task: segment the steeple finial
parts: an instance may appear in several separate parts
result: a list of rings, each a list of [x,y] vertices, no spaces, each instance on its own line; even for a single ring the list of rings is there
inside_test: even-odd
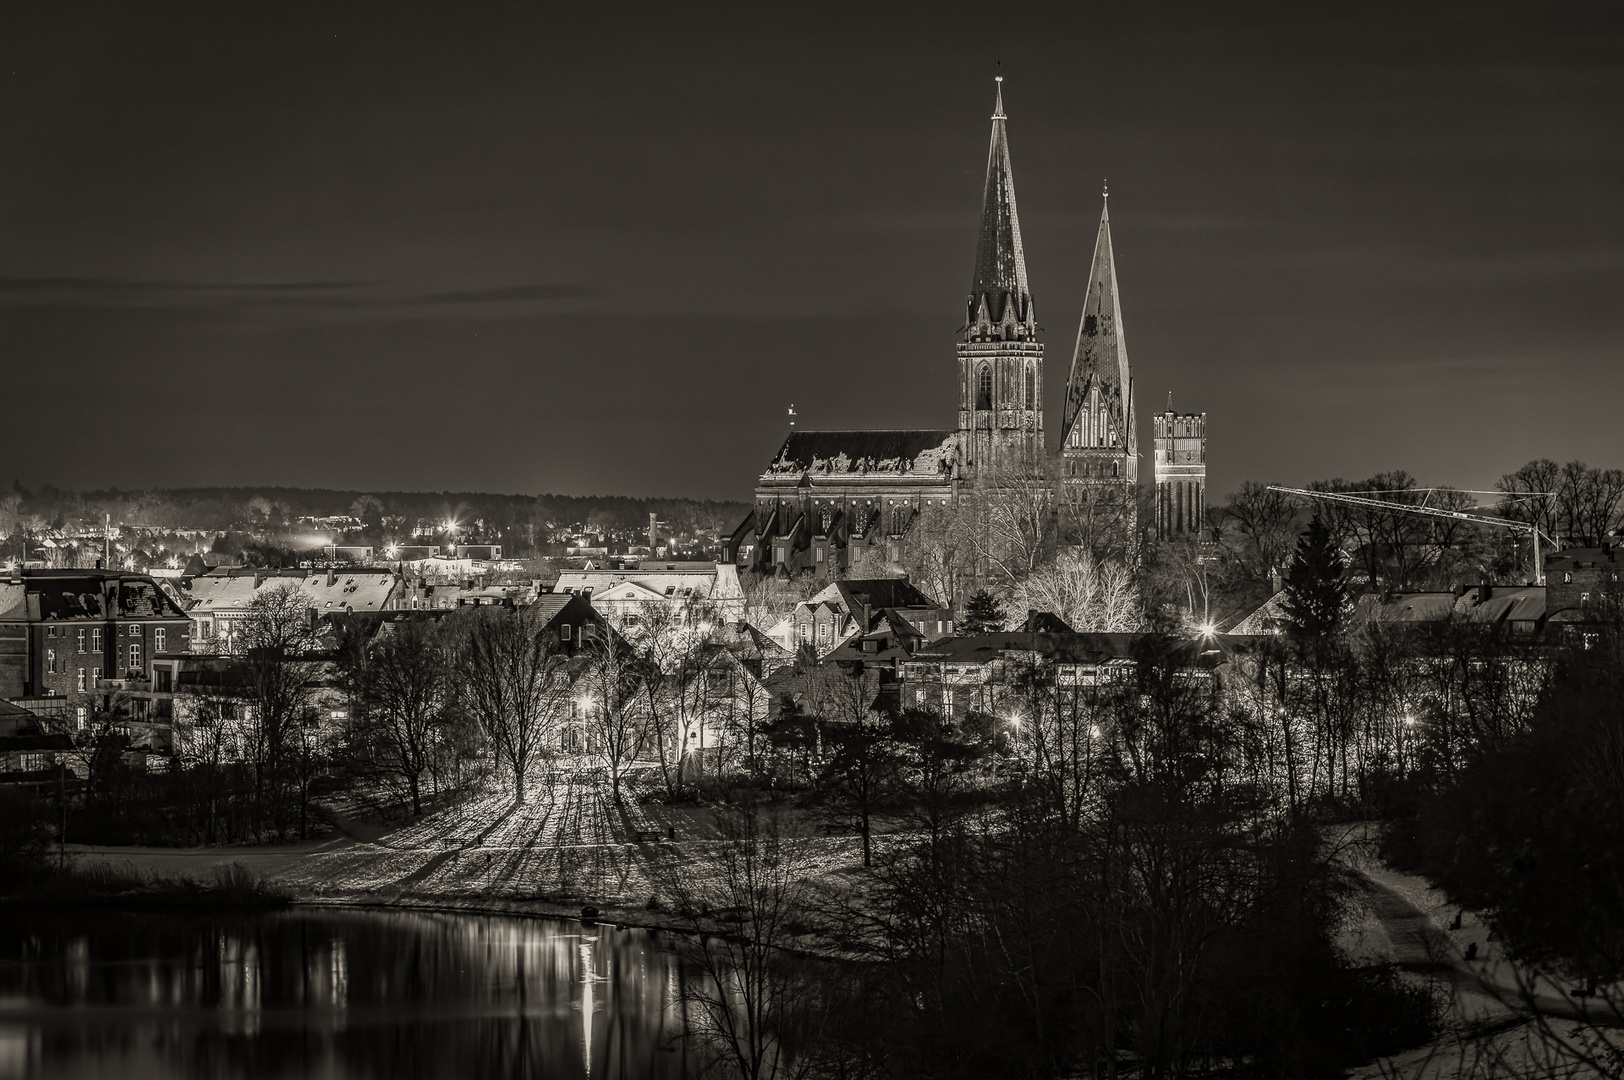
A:
[[[1104,179],[1102,182],[1102,197],[1108,200],[1109,196],[1108,179]]]
[[[997,120],[1007,119],[1004,113],[1001,94],[1003,75],[995,76],[996,92],[995,110],[992,119]]]

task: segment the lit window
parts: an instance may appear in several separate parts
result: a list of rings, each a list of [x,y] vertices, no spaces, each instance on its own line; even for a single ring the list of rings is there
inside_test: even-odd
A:
[[[159,653],[164,652],[166,648],[167,633],[165,628],[155,628],[153,635],[154,652]]]
[[[129,647],[129,653],[130,661],[129,666],[131,670],[140,670],[142,662],[142,647],[140,643],[136,642],[132,642]]]
[[[84,652],[86,645],[86,630],[83,628],[79,628],[76,633],[76,647],[78,652]]]
[[[98,628],[91,629],[91,639],[90,652],[102,652],[102,630]]]
[[[77,670],[76,683],[76,690],[83,693],[86,689],[86,668],[80,668]]]
[[[47,673],[55,673],[56,669],[56,650],[53,648],[47,650]]]
[[[76,729],[83,730],[87,724],[87,708],[84,706],[77,706],[75,712]]]

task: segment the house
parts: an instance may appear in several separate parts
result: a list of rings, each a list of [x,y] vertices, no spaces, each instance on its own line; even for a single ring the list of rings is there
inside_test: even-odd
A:
[[[1620,570],[1624,569],[1618,557],[1618,549],[1610,540],[1595,548],[1570,548],[1547,556],[1545,562],[1547,605],[1552,623],[1568,626],[1596,621],[1603,616],[1604,605],[1616,605],[1620,596]]]
[[[190,580],[186,587],[187,613],[194,626],[194,646],[212,645],[220,651],[231,652],[242,621],[250,616],[255,598],[276,587],[293,586],[315,619],[332,614],[375,613],[391,609],[399,580],[391,570],[328,568],[324,570],[289,570],[220,569]]]
[[[823,658],[855,637],[876,635],[875,646],[865,651],[876,653],[880,641],[904,647],[903,642],[922,642],[953,633],[953,612],[932,600],[902,577],[837,580],[800,604],[768,632],[780,647],[792,653],[804,645],[809,645]]]
[[[188,648],[192,621],[149,575],[111,571],[47,570],[20,572],[0,581],[0,698],[63,697],[75,707],[104,707],[105,699],[124,679],[147,680],[154,655]]]
[[[736,622],[744,616],[745,600],[736,567],[728,562],[644,562],[636,568],[598,569],[589,564],[584,569],[563,571],[553,586],[553,593],[587,595],[595,609],[618,624],[635,625],[648,605],[674,605],[682,608],[701,607],[711,610],[720,622]]]
[[[1534,636],[1544,629],[1547,617],[1547,586],[1502,586],[1486,582],[1472,587],[1459,586],[1452,590],[1396,593],[1368,593],[1355,598],[1349,623],[1355,626],[1379,625],[1434,624],[1453,619],[1493,628],[1518,636]],[[1229,637],[1270,636],[1284,634],[1291,621],[1283,605],[1287,594],[1280,590],[1224,633]]]

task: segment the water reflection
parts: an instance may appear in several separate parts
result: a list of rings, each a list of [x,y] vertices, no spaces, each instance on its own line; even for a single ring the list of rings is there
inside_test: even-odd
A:
[[[236,916],[80,911],[64,913],[10,913],[0,928],[0,1077],[416,1077],[420,1076],[675,1077],[683,1074],[683,1056],[676,1045],[680,1014],[678,959],[647,932],[493,916],[367,912],[297,912]]]

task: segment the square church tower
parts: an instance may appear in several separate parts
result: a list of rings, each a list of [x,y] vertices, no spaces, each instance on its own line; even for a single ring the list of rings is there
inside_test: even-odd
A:
[[[1170,409],[1153,417],[1154,439],[1154,467],[1157,539],[1168,539],[1179,536],[1199,537],[1203,530],[1206,506],[1206,457],[1207,437],[1205,413],[1177,413]]]

